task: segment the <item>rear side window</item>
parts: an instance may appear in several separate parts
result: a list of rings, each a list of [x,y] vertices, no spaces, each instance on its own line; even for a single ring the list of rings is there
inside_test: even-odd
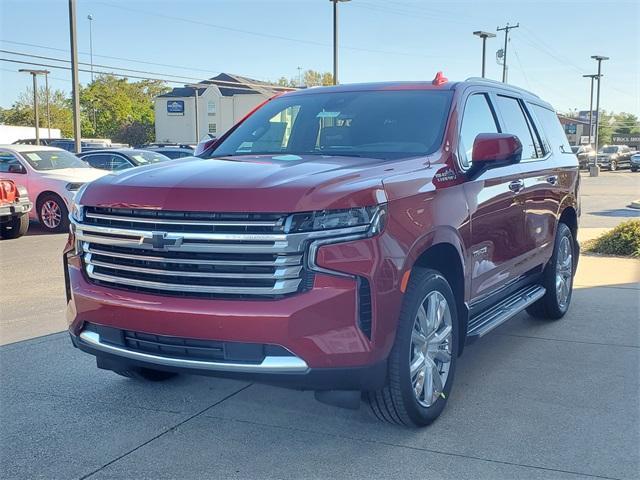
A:
[[[473,150],[473,146],[476,136],[482,133],[498,133],[498,127],[496,121],[485,94],[473,94],[467,99],[464,110],[460,135],[459,157],[461,166],[465,169],[469,168],[471,164]]]
[[[565,133],[558,119],[556,114],[553,110],[534,104],[529,104],[542,127],[543,132],[548,144],[548,149],[553,153],[564,153],[571,154],[572,152]]]
[[[0,152],[0,173],[7,173],[11,165],[21,165],[17,158],[9,152]]]
[[[540,148],[536,132],[532,128],[525,112],[519,100],[515,98],[499,95],[498,94],[497,99],[498,106],[503,120],[505,124],[503,130],[506,133],[516,135],[522,143],[522,160],[527,160],[537,158]]]
[[[106,170],[110,170],[109,160],[111,155],[101,154],[95,154],[91,155],[83,156],[83,160],[87,162],[91,167]]]

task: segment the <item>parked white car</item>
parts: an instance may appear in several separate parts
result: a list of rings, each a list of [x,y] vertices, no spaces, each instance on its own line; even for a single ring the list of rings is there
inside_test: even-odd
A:
[[[0,145],[0,176],[14,181],[17,185],[26,187],[35,206],[30,213],[31,218],[39,221],[44,229],[51,232],[64,232],[68,227],[68,213],[76,193],[82,185],[103,176],[109,172],[91,167],[71,153],[59,148],[30,145]]]

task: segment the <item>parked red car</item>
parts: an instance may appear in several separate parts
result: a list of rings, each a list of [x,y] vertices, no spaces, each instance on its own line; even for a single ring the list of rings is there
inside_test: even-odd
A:
[[[28,231],[29,223],[29,212],[32,208],[32,204],[29,199],[26,188],[17,185],[11,180],[0,179],[0,239],[14,239],[24,235]]]
[[[427,425],[442,412],[451,391],[457,360],[465,344],[481,337],[524,309],[536,317],[558,319],[568,311],[578,253],[578,163],[551,106],[533,94],[501,83],[478,79],[453,83],[438,75],[433,82],[361,84],[309,89],[288,93],[268,101],[195,159],[144,167],[101,178],[79,191],[65,257],[70,333],[75,346],[96,356],[98,367],[136,378],[159,381],[181,372],[248,379],[315,390],[319,399],[340,405],[358,405],[361,395],[380,419],[407,425]]]

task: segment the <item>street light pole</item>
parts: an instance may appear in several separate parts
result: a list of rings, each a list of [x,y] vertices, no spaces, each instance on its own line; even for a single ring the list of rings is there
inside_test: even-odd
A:
[[[39,113],[38,94],[37,75],[45,75],[49,73],[49,72],[45,70],[25,69],[20,69],[19,72],[25,73],[29,73],[32,77],[33,98],[34,118],[36,145],[40,145],[39,124]]]
[[[195,139],[195,143],[198,144],[199,140],[199,120],[198,99],[199,99],[198,92],[198,86],[194,87],[195,97],[194,95],[195,101],[195,133],[196,138]]]
[[[505,31],[504,48],[503,71],[502,80],[503,84],[507,82],[507,50],[509,31],[516,28],[519,28],[519,23],[514,26],[510,26],[508,22],[505,27],[500,28],[498,26],[497,31]]]
[[[597,84],[596,107],[596,111],[595,134],[595,150],[597,155],[599,144],[599,135],[600,113],[600,98],[601,76],[602,78],[601,69],[601,65],[603,60],[609,60],[609,57],[603,56],[595,55],[590,57],[598,62],[597,77]]]
[[[80,154],[81,148],[81,133],[80,112],[79,89],[78,55],[77,48],[76,15],[76,0],[69,0],[69,13],[70,35],[71,64],[72,78],[72,89],[73,125],[75,144],[75,152]]]
[[[482,40],[482,78],[485,78],[486,54],[486,42],[487,38],[493,38],[497,35],[489,32],[479,31],[474,31],[473,34],[481,38]]]
[[[593,106],[594,80],[598,78],[598,74],[591,74],[587,75],[583,75],[584,78],[590,78],[590,93],[589,116],[589,145],[593,144],[592,143],[593,131]]]
[[[338,84],[338,17],[337,4],[340,2],[347,2],[351,0],[330,0],[333,4],[333,84],[336,85]]]

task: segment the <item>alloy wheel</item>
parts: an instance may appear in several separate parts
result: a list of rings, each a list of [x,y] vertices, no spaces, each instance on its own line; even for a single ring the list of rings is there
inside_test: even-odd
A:
[[[564,310],[567,306],[571,290],[573,277],[572,273],[573,269],[572,256],[572,249],[570,240],[566,235],[561,238],[557,254],[556,265],[556,295],[559,307]]]
[[[421,303],[415,318],[412,333],[410,359],[410,377],[414,394],[417,401],[422,407],[431,407],[439,398],[444,396],[444,390],[449,373],[452,351],[452,323],[451,312],[446,298],[438,291],[431,291]]]
[[[41,211],[41,217],[42,221],[47,228],[51,229],[55,229],[60,225],[62,218],[62,212],[60,207],[56,201],[52,200],[48,200],[42,204]]]

